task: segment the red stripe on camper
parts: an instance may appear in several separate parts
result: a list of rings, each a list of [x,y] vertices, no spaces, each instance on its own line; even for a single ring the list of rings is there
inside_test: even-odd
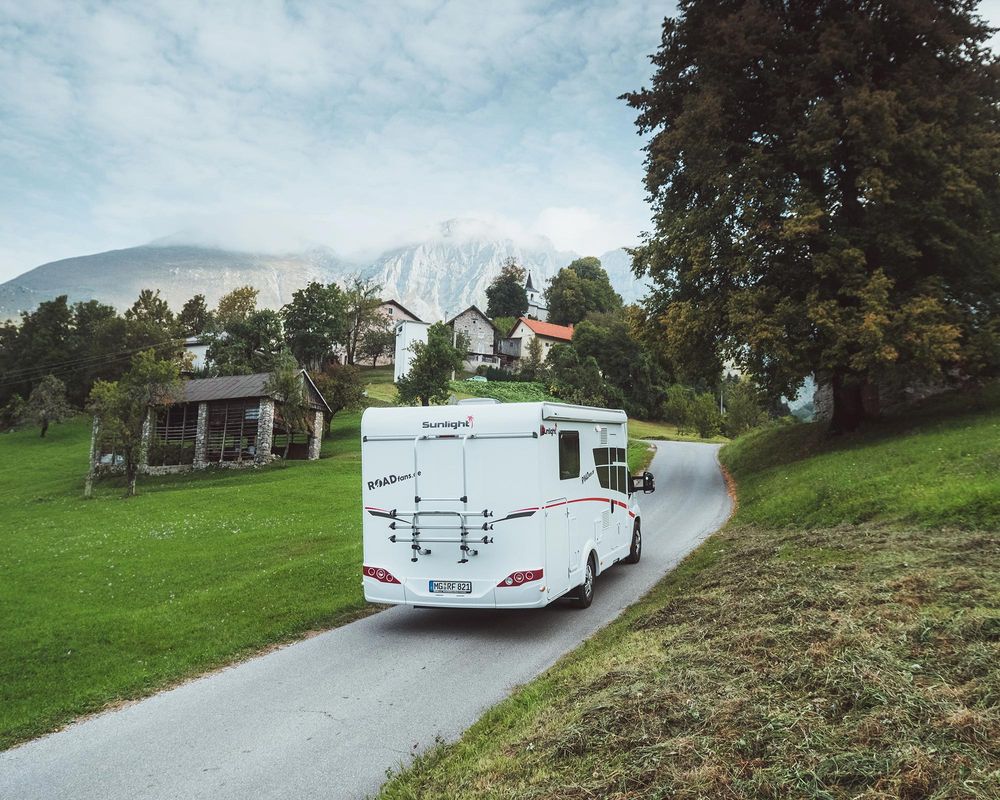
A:
[[[621,501],[610,498],[592,497],[562,501],[544,506],[545,510],[567,504],[586,502],[593,502],[610,503],[628,510],[630,517],[634,517],[635,513],[628,509],[628,505]]]

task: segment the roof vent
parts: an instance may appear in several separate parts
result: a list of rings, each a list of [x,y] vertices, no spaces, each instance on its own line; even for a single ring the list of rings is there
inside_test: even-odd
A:
[[[465,399],[462,399],[457,402],[457,405],[478,405],[499,404],[498,400],[491,398],[469,398]]]

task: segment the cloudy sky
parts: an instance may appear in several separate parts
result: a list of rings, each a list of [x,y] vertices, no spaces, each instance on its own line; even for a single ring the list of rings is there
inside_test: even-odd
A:
[[[0,280],[55,258],[138,244],[182,231],[186,237],[230,247],[281,250],[319,242],[348,253],[385,246],[450,217],[476,215],[514,230],[548,235],[561,247],[596,253],[631,242],[649,222],[641,184],[641,153],[631,111],[616,97],[647,82],[663,16],[674,4],[635,1],[533,2],[526,0],[394,0],[390,2],[239,2],[205,5],[176,0],[111,4],[0,0]]]
[[[119,3],[0,0],[0,281],[48,260],[143,243],[180,232],[183,238],[232,248],[287,250],[318,243],[352,256],[396,243],[448,218],[474,216],[492,221],[513,232],[546,234],[560,247],[593,254],[631,242],[649,224],[642,186],[642,158],[631,112],[616,96],[648,81],[662,17],[674,10],[674,3],[642,0],[420,0],[194,3],[178,0]],[[985,0],[982,13],[1000,20],[1000,0]]]

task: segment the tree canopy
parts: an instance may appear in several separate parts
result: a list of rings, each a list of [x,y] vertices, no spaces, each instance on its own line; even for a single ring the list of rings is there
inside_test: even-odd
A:
[[[176,360],[159,358],[153,349],[136,353],[128,370],[116,381],[97,380],[90,393],[89,408],[97,419],[98,435],[116,440],[116,450],[123,455],[126,481],[126,497],[134,496],[144,427],[152,406],[172,402],[180,387],[179,369]]]
[[[446,401],[448,395],[448,384],[452,372],[461,368],[466,350],[466,344],[460,334],[457,346],[453,342],[453,330],[441,321],[429,326],[427,343],[417,342],[412,345],[414,356],[407,374],[396,382],[400,400],[403,404],[414,404],[418,402],[425,406]]]
[[[885,377],[997,371],[1000,342],[1000,239],[996,236],[1000,195],[1000,71],[986,44],[992,33],[968,1],[908,0],[867,4],[820,2],[760,3],[755,0],[687,0],[677,18],[665,20],[651,87],[624,96],[638,112],[638,130],[647,137],[646,184],[654,210],[654,229],[633,255],[636,273],[650,275],[654,285],[649,311],[665,352],[683,370],[704,375],[731,358],[771,395],[791,395],[805,376],[814,373],[834,386],[834,430],[852,429],[864,418],[866,389]]]
[[[312,370],[318,370],[337,345],[345,343],[348,330],[348,300],[344,292],[334,283],[325,285],[312,281],[304,288],[294,292],[290,301],[281,311],[285,335],[292,352],[298,360]]]
[[[622,308],[622,299],[614,290],[600,260],[594,257],[585,257],[574,261],[559,271],[550,281],[544,293],[548,311],[548,321],[560,325],[576,324],[585,318],[588,313],[599,313],[612,312]]]
[[[526,314],[528,307],[528,300],[525,288],[526,272],[513,258],[508,258],[497,276],[486,289],[487,303],[486,314],[492,319],[499,317],[510,317],[517,318]]]

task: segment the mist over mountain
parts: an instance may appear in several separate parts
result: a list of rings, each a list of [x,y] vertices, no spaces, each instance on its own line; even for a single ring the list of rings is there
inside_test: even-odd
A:
[[[450,220],[423,239],[388,251],[367,262],[348,261],[326,248],[316,247],[303,252],[278,255],[234,251],[200,246],[158,242],[148,245],[64,259],[39,266],[0,285],[0,319],[16,319],[22,311],[31,310],[43,301],[66,293],[71,301],[97,299],[123,310],[129,307],[143,288],[157,289],[176,311],[193,294],[203,293],[211,306],[230,289],[249,284],[260,290],[259,305],[276,309],[290,300],[291,294],[311,281],[344,282],[357,273],[383,284],[383,297],[396,299],[428,322],[449,317],[474,303],[486,308],[486,288],[510,256],[531,272],[535,285],[540,288],[562,267],[570,263],[579,254],[557,250],[546,237],[513,237],[479,220]],[[629,256],[622,249],[599,255],[614,286],[628,303],[637,300],[647,287],[632,276]]]

